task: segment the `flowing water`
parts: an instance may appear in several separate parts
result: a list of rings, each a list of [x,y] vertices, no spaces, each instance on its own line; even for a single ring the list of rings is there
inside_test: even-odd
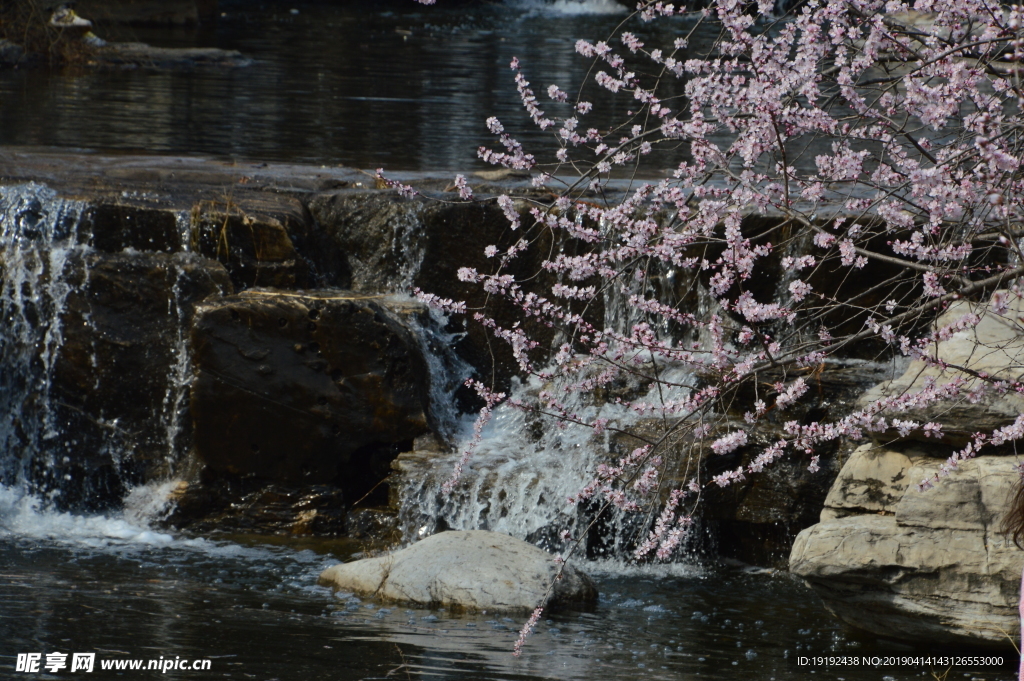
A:
[[[636,570],[616,563],[592,563],[585,566],[597,579],[602,596],[593,611],[556,613],[542,621],[519,660],[510,654],[521,619],[491,614],[463,615],[390,606],[315,586],[317,572],[358,549],[345,541],[229,537],[203,538],[171,535],[141,526],[129,506],[124,515],[85,517],[39,510],[37,501],[4,487],[0,492],[0,661],[4,678],[31,678],[11,673],[17,653],[96,653],[97,678],[113,678],[114,672],[99,670],[103,661],[148,660],[210,660],[210,671],[122,672],[125,677],[276,679],[587,679],[805,679],[814,677],[838,679],[930,679],[946,670],[919,666],[831,669],[800,666],[798,658],[821,655],[866,657],[921,654],[910,647],[858,637],[837,625],[806,590],[785,573],[758,569],[708,569],[682,564]],[[1003,667],[959,668],[946,678],[1013,679],[1013,660],[1004,652]],[[67,669],[35,678],[72,678]]]
[[[252,678],[269,680],[426,678],[611,680],[620,678],[802,680],[813,670],[824,678],[910,680],[944,672],[915,665],[900,667],[860,666],[840,671],[799,666],[798,658],[819,655],[870,657],[921,653],[910,647],[851,634],[826,613],[814,595],[783,571],[706,565],[695,555],[670,565],[635,567],[610,559],[579,563],[596,578],[602,597],[591,611],[549,613],[518,660],[510,652],[522,619],[486,613],[464,615],[394,607],[316,586],[317,573],[332,563],[353,557],[363,548],[353,541],[217,535],[199,536],[158,529],[173,478],[131,488],[121,509],[103,514],[63,511],[60,495],[81,482],[61,472],[60,447],[74,449],[74,435],[49,419],[49,372],[62,344],[61,320],[73,281],[87,280],[89,272],[65,264],[87,262],[88,240],[79,230],[82,207],[39,185],[7,186],[0,195],[4,258],[0,299],[7,322],[0,346],[4,374],[3,481],[0,495],[0,678],[11,678],[19,655],[93,653],[100,679],[118,674],[102,664],[209,660],[209,671],[168,670],[165,678]],[[534,432],[519,413],[498,409],[460,496],[439,504],[435,488],[448,472],[436,468],[403,491],[406,529],[411,535],[440,527],[487,527],[549,545],[560,522],[571,528],[575,519],[561,515],[564,498],[582,484],[601,445],[567,431]],[[167,445],[170,470],[183,454],[175,450],[188,357],[181,351],[170,354],[168,384],[156,438]],[[969,678],[1012,679],[1015,658],[1007,647],[1001,666],[955,670]],[[432,351],[432,374],[442,378],[465,370],[454,357]],[[108,452],[116,459],[130,462],[133,452],[112,437]],[[438,380],[435,401],[449,400],[453,381]],[[423,331],[426,350],[445,346],[445,339]],[[599,407],[610,420],[629,418],[609,407]],[[39,678],[63,678],[71,674],[64,668]],[[156,672],[121,671],[122,675],[156,676]],[[453,418],[439,405],[435,418]],[[173,303],[168,313],[178,319],[179,307]]]
[[[1012,679],[1015,660],[1007,645],[1002,666],[946,670],[917,666],[806,667],[798,659],[818,655],[867,657],[949,652],[877,640],[843,630],[805,586],[780,571],[704,565],[696,556],[672,565],[638,568],[609,559],[581,564],[598,582],[601,600],[589,611],[550,613],[517,660],[510,654],[521,620],[493,614],[462,615],[394,607],[316,586],[316,576],[326,566],[358,554],[362,547],[353,541],[216,535],[203,537],[157,529],[173,479],[132,488],[121,509],[103,514],[61,511],[60,447],[75,447],[74,437],[53,422],[48,395],[52,359],[61,346],[61,312],[71,286],[67,275],[90,251],[76,230],[82,208],[38,186],[7,188],[0,200],[4,328],[0,338],[0,678],[68,678],[69,669],[30,675],[13,672],[18,654],[95,653],[95,678],[382,679],[750,679],[761,681],[792,679]],[[568,89],[578,86],[587,63],[571,53],[576,38],[602,38],[621,18],[620,6],[610,0],[513,0],[456,8],[424,8],[412,3],[222,2],[225,15],[214,27],[167,32],[135,31],[133,37],[167,45],[213,45],[240,50],[256,59],[250,67],[226,71],[0,72],[0,143],[230,156],[407,169],[463,169],[475,165],[475,147],[489,141],[481,121],[495,113],[527,141],[542,141],[525,126],[506,63],[518,54],[539,91],[554,81]],[[434,473],[404,490],[406,531],[483,526],[549,542],[561,512],[554,503],[585,482],[585,467],[602,445],[566,432],[532,432],[520,414],[500,411],[488,431],[465,496],[439,504],[436,489],[445,472]],[[159,428],[170,470],[180,458],[181,411],[190,364],[181,332],[172,359]],[[209,660],[209,671],[103,671],[103,662]],[[453,377],[465,368],[439,350],[430,358],[433,377]],[[457,383],[435,379],[435,402],[443,403]],[[423,331],[424,348],[438,350],[445,338]],[[455,423],[447,404],[435,404],[435,420]],[[131,458],[112,437],[109,456]]]

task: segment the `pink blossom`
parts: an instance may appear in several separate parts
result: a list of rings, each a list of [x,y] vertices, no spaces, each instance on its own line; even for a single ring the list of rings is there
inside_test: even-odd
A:
[[[712,450],[717,454],[721,455],[729,453],[742,446],[747,443],[747,433],[742,430],[738,430],[716,440],[711,445]]]
[[[519,657],[525,644],[527,637],[532,633],[544,610],[544,607],[538,607],[533,612],[520,631],[513,648],[513,655]]]

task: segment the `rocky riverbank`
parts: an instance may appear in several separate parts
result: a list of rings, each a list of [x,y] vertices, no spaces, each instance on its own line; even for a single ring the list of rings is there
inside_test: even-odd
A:
[[[379,186],[372,175],[353,169],[142,156],[106,156],[9,148],[0,150],[0,280],[11,340],[0,352],[8,392],[0,435],[7,452],[21,452],[16,474],[66,508],[117,506],[130,486],[171,477],[180,478],[168,523],[202,532],[214,530],[357,536],[388,545],[417,528],[444,530],[443,513],[435,509],[431,528],[419,517],[396,517],[450,469],[452,420],[476,405],[460,382],[473,371],[510,388],[517,373],[512,356],[495,348],[479,325],[434,316],[407,294],[415,287],[479,307],[484,296],[456,278],[458,267],[489,268],[484,246],[509,247],[518,239],[492,197],[503,192],[538,192],[513,175],[485,175],[474,179],[475,203],[457,202],[448,177],[408,176],[426,196],[409,200]],[[917,493],[912,486],[976,428],[1004,425],[1020,412],[1013,396],[1000,396],[989,402],[907,417],[942,422],[946,439],[905,441],[887,432],[872,449],[845,442],[821,453],[819,474],[796,460],[707,497],[704,521],[714,553],[766,565],[784,560],[798,534],[791,565],[844,621],[881,634],[991,641],[1013,624],[1012,608],[1021,559],[996,533],[1013,457],[981,459],[938,493]],[[837,418],[874,394],[914,389],[932,369],[866,360],[878,348],[862,347],[819,367],[803,412],[787,412],[786,419]],[[986,323],[942,348],[949,363],[1014,379],[1020,349],[1015,329],[990,314]],[[603,518],[585,517],[590,554],[602,556],[615,529]],[[638,444],[627,435],[587,443],[596,461],[623,454]],[[859,295],[884,276],[870,265],[859,280],[845,280],[831,295]],[[750,460],[764,443],[753,442],[711,463],[725,471]],[[782,252],[757,273],[759,286],[783,286]],[[481,483],[479,503],[499,515],[506,503],[497,484]],[[677,286],[681,299],[704,285],[652,273],[658,286]],[[743,228],[758,233],[777,216],[749,217]],[[538,272],[541,256],[525,256],[515,274]],[[602,399],[644,390],[644,385],[614,385]],[[619,312],[598,304],[587,311],[597,323]],[[553,527],[538,527],[527,539],[544,544]],[[515,309],[492,310],[510,325]],[[564,247],[548,234],[545,250]],[[537,423],[521,428],[531,443]],[[534,278],[537,292],[552,282]]]
[[[33,0],[14,0],[0,7],[0,68],[20,68],[43,65],[71,65],[92,67],[125,68],[183,69],[199,67],[235,67],[248,65],[252,61],[237,51],[212,48],[178,48],[156,47],[144,43],[106,40],[109,28],[116,25],[192,25],[214,22],[219,11],[217,0],[114,0],[99,2],[81,2],[73,9],[61,8],[60,3],[38,3]]]
[[[790,571],[803,577],[835,615],[853,626],[886,636],[919,640],[1006,645],[1019,631],[1018,597],[1024,554],[1000,531],[1018,476],[1019,459],[1013,447],[988,447],[945,478],[939,472],[944,459],[967,443],[973,433],[1011,426],[1023,412],[1021,397],[1013,391],[907,411],[906,419],[942,425],[941,438],[895,432],[875,433],[875,442],[859,447],[843,467],[829,493],[819,523],[803,531],[796,539],[790,561]],[[937,344],[935,356],[942,365],[933,367],[915,360],[899,378],[879,384],[860,398],[862,402],[897,393],[918,393],[927,385],[965,378],[968,395],[984,375],[1018,382],[1024,373],[1024,338],[1019,330],[1024,306],[1018,299],[1004,310],[985,304],[960,301],[935,322],[941,328],[968,313],[978,314],[982,321]]]
[[[507,221],[491,199],[471,204],[401,199],[394,191],[377,189],[374,178],[356,170],[226,163],[208,160],[33,152],[0,150],[0,185],[5,241],[0,247],[5,304],[18,311],[11,332],[20,336],[3,357],[21,390],[11,403],[37,405],[40,423],[10,423],[3,433],[8,445],[30,459],[24,474],[38,489],[61,488],[57,503],[68,507],[117,505],[128,487],[175,472],[189,479],[174,493],[178,503],[170,521],[183,527],[331,534],[366,530],[365,518],[346,529],[345,507],[387,504],[389,463],[423,434],[450,435],[450,413],[473,403],[461,390],[462,375],[444,370],[445,357],[488,375],[493,370],[487,336],[455,319],[447,328],[407,295],[413,286],[480,304],[479,295],[457,280],[454,269],[467,263],[485,267],[484,244],[512,244]],[[449,179],[421,177],[419,185],[443,200]],[[25,431],[75,433],[74,448],[56,439],[26,435]],[[507,383],[513,374],[512,357],[498,353],[497,376]],[[452,242],[467,244],[463,263],[449,257]],[[512,180],[481,181],[479,190],[493,193]],[[60,329],[59,342],[47,342],[49,329]]]

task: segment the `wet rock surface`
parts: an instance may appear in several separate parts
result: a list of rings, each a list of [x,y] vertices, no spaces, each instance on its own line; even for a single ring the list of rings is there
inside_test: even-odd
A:
[[[225,271],[217,262],[187,254],[125,253],[112,254],[92,252],[66,266],[69,288],[60,322],[62,342],[53,359],[47,398],[54,430],[65,434],[65,441],[50,441],[61,455],[54,454],[53,464],[39,474],[90,480],[88,487],[66,495],[61,502],[72,506],[92,495],[93,503],[116,503],[123,485],[168,474],[172,452],[189,445],[190,426],[183,383],[187,382],[188,351],[182,326],[190,320],[197,301],[233,290]]]
[[[128,68],[186,69],[200,67],[234,68],[248,66],[253,62],[238,51],[213,48],[175,48],[159,47],[137,42],[111,42],[95,49],[88,54],[88,64],[92,66]]]
[[[235,475],[253,475],[268,481],[314,484],[328,482],[362,464],[371,464],[376,447],[410,441],[427,430],[426,369],[415,337],[401,318],[423,312],[419,305],[383,296],[368,296],[342,291],[290,294],[264,290],[253,290],[203,304],[198,310],[191,337],[195,367],[191,406],[195,429],[195,451],[200,460],[214,470]]]
[[[560,570],[552,555],[525,542],[500,533],[481,531],[452,531],[433,535],[399,551],[330,567],[320,575],[320,584],[336,589],[353,591],[391,601],[429,607],[445,607],[457,610],[513,612],[528,612],[539,606],[552,607],[592,603],[597,597],[596,587],[589,577],[571,565],[563,566],[560,579],[555,579]]]
[[[312,215],[346,255],[352,274],[352,289],[363,291],[386,291],[420,289],[443,298],[466,302],[472,310],[486,305],[498,325],[506,329],[521,321],[521,310],[495,297],[488,298],[477,285],[459,281],[458,269],[471,266],[482,273],[495,272],[498,258],[488,258],[484,253],[487,246],[495,245],[501,253],[528,236],[536,241],[536,248],[511,261],[503,272],[524,281],[524,292],[544,295],[554,280],[544,275],[540,264],[554,240],[550,233],[530,234],[512,228],[496,202],[487,200],[473,203],[439,203],[422,200],[396,201],[393,196],[379,192],[358,192],[349,190],[324,193],[312,198],[309,205]],[[458,316],[453,317],[452,329],[466,331],[455,349],[483,375],[490,375],[493,368],[499,389],[506,390],[519,368],[506,344],[494,341],[492,334],[479,324],[467,324]],[[554,335],[553,330],[528,318],[522,324],[546,349]],[[598,300],[590,305],[587,313],[594,325],[603,326],[603,308]],[[522,206],[524,226],[534,222]],[[452,247],[457,244],[459,257],[452,257]]]
[[[254,478],[226,477],[213,477],[207,480],[180,484],[171,494],[172,511],[164,521],[166,525],[199,533],[214,532],[272,534],[296,536],[338,536],[346,533],[346,500],[342,489],[332,485],[311,485],[293,486],[263,482]]]

